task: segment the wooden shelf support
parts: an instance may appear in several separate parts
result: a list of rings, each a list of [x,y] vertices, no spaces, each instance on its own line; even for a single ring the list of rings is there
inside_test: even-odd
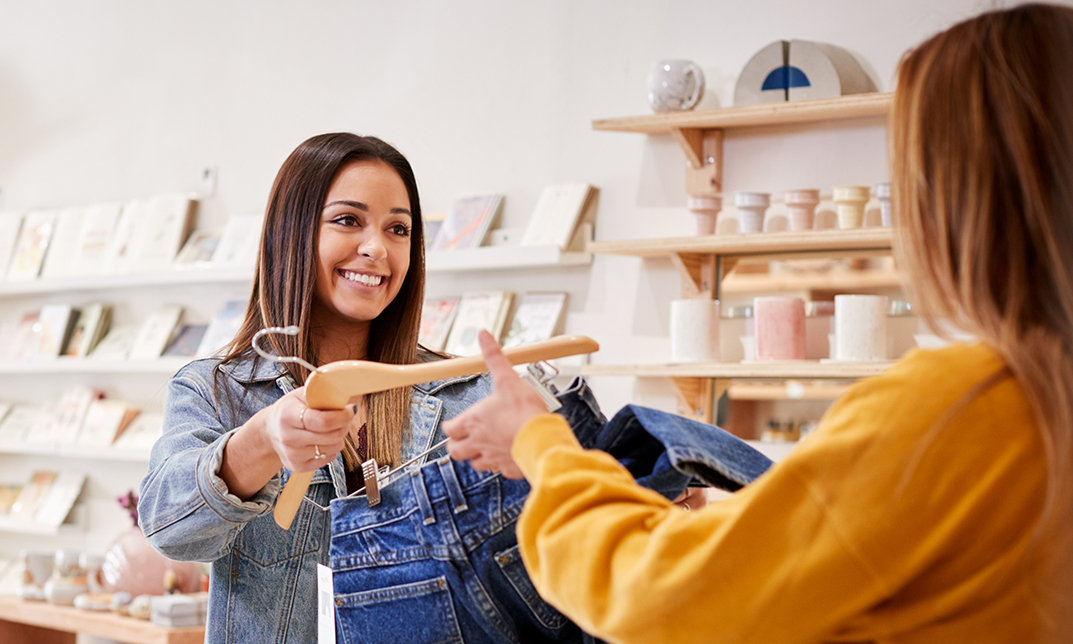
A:
[[[715,423],[715,404],[726,391],[730,384],[730,380],[724,379],[676,377],[672,379],[677,391],[678,406],[677,413],[695,420],[711,424]]]
[[[721,129],[670,128],[671,134],[682,150],[688,162],[686,169],[686,192],[691,195],[719,195],[722,190],[723,145],[724,133]]]
[[[683,297],[688,298],[697,298],[706,297],[714,300],[718,284],[716,262],[714,256],[698,255],[687,255],[679,253],[670,253],[671,264],[681,273]]]

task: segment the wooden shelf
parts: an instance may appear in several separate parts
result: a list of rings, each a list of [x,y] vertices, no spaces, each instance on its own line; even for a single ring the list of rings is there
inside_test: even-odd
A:
[[[781,273],[775,274],[763,273],[745,274],[737,273],[726,276],[721,285],[723,293],[749,293],[820,291],[859,292],[902,288],[903,278],[898,272],[889,270],[837,270],[820,273]]]
[[[894,361],[872,362],[842,362],[789,361],[781,362],[726,363],[650,364],[617,365],[597,364],[582,366],[582,376],[618,376],[680,378],[706,378],[724,380],[757,379],[784,380],[788,379],[805,380],[844,379],[851,380],[880,374],[896,362]]]
[[[749,440],[747,443],[752,447],[766,456],[773,461],[777,462],[784,459],[787,456],[797,447],[798,442],[773,442]]]
[[[641,116],[593,120],[594,130],[658,134],[670,133],[676,129],[725,129],[813,122],[866,117],[886,116],[889,112],[893,93],[867,93],[820,100],[773,103],[721,109],[677,112]]]
[[[587,248],[591,253],[634,256],[645,258],[662,258],[674,255],[716,255],[728,257],[764,256],[773,259],[783,259],[822,253],[827,257],[876,254],[890,251],[893,243],[893,229],[884,227],[845,230],[833,230],[761,233],[745,235],[715,235],[671,238],[626,240],[591,242]]]
[[[806,383],[795,381],[788,381],[784,383],[766,383],[738,382],[730,384],[726,391],[730,399],[739,400],[773,401],[778,400],[831,401],[839,397],[850,387],[842,384]]]
[[[53,359],[47,358],[19,361],[0,361],[0,375],[58,374],[63,373],[119,374],[152,374],[171,375],[195,358],[174,358],[170,357],[153,360],[101,360],[90,358],[58,357]]]
[[[455,272],[548,267],[582,266],[592,264],[592,254],[587,251],[580,252],[564,251],[556,246],[489,246],[470,249],[443,251],[429,251],[426,256],[426,267],[428,272]]]
[[[147,621],[108,612],[88,611],[41,602],[25,601],[13,596],[0,596],[0,640],[6,644],[18,644],[22,642],[76,642],[74,634],[79,633],[112,639],[129,644],[201,644],[205,637],[205,627],[175,628],[162,628]],[[71,634],[70,638],[62,637],[63,633]]]
[[[196,268],[158,272],[119,274],[107,274],[82,277],[43,279],[21,282],[0,282],[0,297],[19,295],[100,290],[149,286],[194,285],[201,284],[232,284],[252,283],[254,272],[252,267],[245,268]]]

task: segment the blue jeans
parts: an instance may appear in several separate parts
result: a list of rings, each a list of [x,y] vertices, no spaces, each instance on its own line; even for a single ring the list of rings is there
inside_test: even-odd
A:
[[[514,527],[530,488],[527,483],[472,469],[469,465],[443,458],[414,469],[381,489],[381,504],[370,508],[363,497],[333,499],[330,560],[334,575],[337,640],[348,644],[465,642],[471,644],[592,641],[581,630],[538,596],[520,560]],[[584,447],[607,450],[628,468],[641,484],[673,499],[691,484],[706,484],[733,491],[767,470],[770,461],[738,439],[713,426],[642,407],[627,406],[607,423],[587,386],[579,378],[559,397],[564,415]]]

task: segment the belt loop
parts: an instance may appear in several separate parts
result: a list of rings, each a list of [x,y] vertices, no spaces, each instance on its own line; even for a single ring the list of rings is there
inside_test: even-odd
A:
[[[423,479],[421,473],[422,469],[418,468],[410,471],[410,479],[417,503],[423,518],[423,525],[431,525],[436,523],[434,511]]]
[[[452,504],[454,514],[460,514],[468,509],[461,485],[454,470],[449,457],[444,457],[437,461],[447,492]]]

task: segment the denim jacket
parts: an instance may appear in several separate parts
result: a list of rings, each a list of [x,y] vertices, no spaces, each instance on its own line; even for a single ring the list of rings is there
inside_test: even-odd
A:
[[[213,377],[219,359],[199,359],[182,368],[169,382],[164,414],[164,435],[152,448],[148,474],[140,486],[139,521],[146,536],[155,549],[173,560],[212,562],[206,643],[225,643],[316,642],[317,588],[316,564],[327,564],[330,539],[330,500],[347,494],[342,457],[317,470],[289,531],[278,527],[270,511],[291,473],[284,469],[246,502],[229,493],[218,474],[228,438],[252,416],[296,387],[294,382],[278,364],[251,358],[222,366],[219,380],[219,400]],[[413,387],[410,410],[410,429],[403,442],[403,460],[408,460],[443,439],[440,424],[491,392],[491,378],[485,374],[437,381]],[[445,455],[443,448],[425,458]]]

